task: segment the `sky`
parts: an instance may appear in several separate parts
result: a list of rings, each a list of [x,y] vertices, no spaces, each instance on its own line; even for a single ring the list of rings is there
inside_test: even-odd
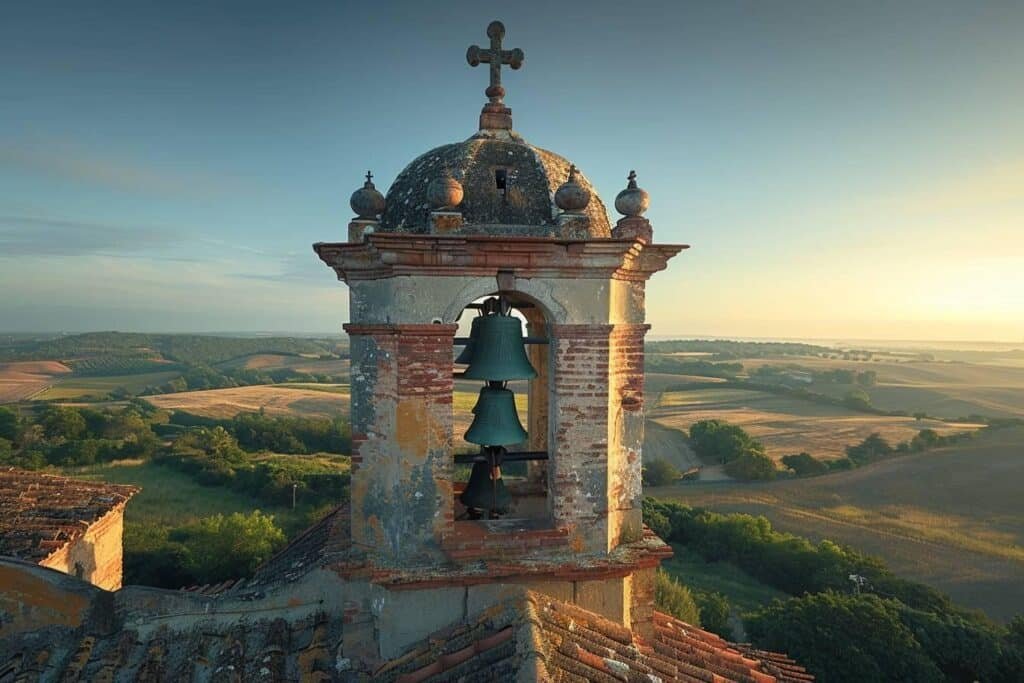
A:
[[[346,240],[350,196],[370,167],[381,191],[416,155],[474,134],[488,73],[465,63],[466,46],[486,43],[485,26],[495,18],[505,22],[507,46],[525,50],[524,68],[502,75],[518,133],[578,163],[610,208],[631,168],[651,197],[650,218],[658,242],[691,244],[648,284],[648,319],[658,336],[1024,341],[1024,2],[604,2],[245,2],[8,3],[0,12],[0,331],[258,331],[337,332],[347,319],[347,290],[311,252],[312,242]]]

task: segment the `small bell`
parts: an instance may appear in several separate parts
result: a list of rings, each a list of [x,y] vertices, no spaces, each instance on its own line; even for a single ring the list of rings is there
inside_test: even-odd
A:
[[[511,497],[501,477],[500,464],[504,449],[498,448],[486,448],[481,451],[487,460],[474,462],[466,488],[458,499],[469,509],[471,517],[477,518],[481,517],[480,511],[486,512],[488,518],[494,518],[508,511],[511,501]]]

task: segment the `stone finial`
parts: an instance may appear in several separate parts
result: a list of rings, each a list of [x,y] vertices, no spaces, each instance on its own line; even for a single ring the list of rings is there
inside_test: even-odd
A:
[[[427,189],[427,198],[433,210],[448,209],[454,209],[460,205],[464,196],[462,184],[447,172],[444,176],[436,178],[429,183]]]
[[[636,180],[636,174],[634,170],[631,170],[628,176],[628,181],[627,188],[620,192],[615,199],[615,207],[618,212],[627,217],[639,217],[646,211],[649,205],[649,196],[646,191],[638,187]]]
[[[474,44],[468,48],[466,58],[470,66],[474,67],[482,63],[489,63],[489,85],[485,92],[490,101],[484,106],[480,119],[480,130],[512,129],[511,110],[504,106],[503,98],[506,93],[501,83],[501,65],[508,65],[514,70],[521,68],[525,58],[524,52],[520,49],[506,50],[502,49],[502,40],[505,34],[505,26],[499,21],[492,21],[487,28],[487,35],[490,40],[490,49],[484,49]]]
[[[556,206],[563,211],[573,213],[579,213],[586,209],[591,197],[590,192],[578,182],[578,171],[574,164],[569,168],[567,181],[558,188],[555,194],[554,199]]]
[[[350,200],[350,206],[360,220],[375,220],[385,210],[385,198],[375,187],[372,181],[372,173],[367,171],[364,185],[352,194]]]

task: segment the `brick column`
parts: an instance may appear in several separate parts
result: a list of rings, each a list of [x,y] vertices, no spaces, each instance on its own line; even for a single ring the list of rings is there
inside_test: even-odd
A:
[[[569,530],[571,546],[578,552],[606,552],[610,549],[608,531],[608,474],[607,470],[609,385],[608,381],[610,325],[592,324],[551,324],[550,329],[550,352],[554,357],[549,407],[551,470],[554,479],[548,483],[554,524]]]
[[[620,543],[638,540],[642,533],[642,447],[644,440],[644,337],[650,326],[646,324],[622,324],[614,325],[609,338],[608,447],[608,504],[610,548]]]
[[[452,347],[457,325],[420,324],[374,325],[345,325],[351,339],[352,379],[351,415],[354,465],[351,492],[352,541],[370,552],[412,560],[418,554],[434,550],[440,538],[449,531],[453,523],[452,460]]]

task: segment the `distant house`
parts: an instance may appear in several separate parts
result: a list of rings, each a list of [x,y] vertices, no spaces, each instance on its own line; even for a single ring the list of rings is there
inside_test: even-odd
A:
[[[120,588],[122,581],[122,562],[123,516],[126,502],[139,491],[138,487],[85,481],[17,469],[2,469],[0,473],[0,555],[25,560],[75,576],[107,590]]]

